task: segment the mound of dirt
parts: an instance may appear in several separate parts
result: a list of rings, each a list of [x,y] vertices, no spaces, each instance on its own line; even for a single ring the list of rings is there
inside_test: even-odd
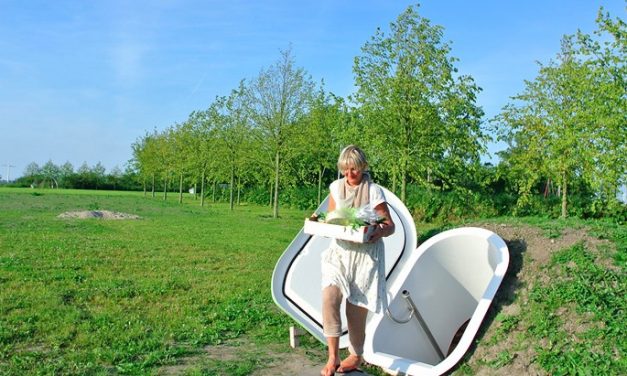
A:
[[[115,212],[106,210],[93,210],[91,211],[71,211],[60,214],[57,218],[68,219],[83,219],[96,218],[110,220],[125,220],[140,219],[140,217],[136,215],[119,212]]]

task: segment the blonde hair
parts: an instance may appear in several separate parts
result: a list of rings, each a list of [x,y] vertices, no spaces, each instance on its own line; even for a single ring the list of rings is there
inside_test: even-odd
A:
[[[348,168],[353,167],[361,171],[367,171],[368,167],[368,163],[364,152],[358,147],[354,145],[349,145],[342,150],[338,159],[337,166],[340,172]]]

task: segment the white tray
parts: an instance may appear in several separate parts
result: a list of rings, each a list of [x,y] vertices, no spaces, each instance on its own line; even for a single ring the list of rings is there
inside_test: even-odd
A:
[[[360,243],[366,243],[377,225],[362,226],[355,228],[349,226],[345,226],[314,221],[307,219],[306,218],[304,226],[304,232],[307,234],[350,241]]]

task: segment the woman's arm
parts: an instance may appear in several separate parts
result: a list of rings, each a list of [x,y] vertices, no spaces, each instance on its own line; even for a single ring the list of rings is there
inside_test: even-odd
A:
[[[332,195],[329,195],[329,200],[327,208],[327,213],[329,213],[335,210],[336,206],[336,204],[334,200]]]
[[[335,210],[336,204],[334,200],[332,195],[329,195],[329,199],[327,207],[327,214]],[[312,220],[317,221],[319,215],[317,211],[315,212],[314,212],[310,218]]]
[[[372,233],[369,239],[369,242],[375,242],[381,238],[386,237],[394,233],[395,229],[395,225],[391,218],[391,215],[389,211],[389,208],[386,202],[383,202],[375,207],[374,210],[378,217],[384,218],[383,220]]]

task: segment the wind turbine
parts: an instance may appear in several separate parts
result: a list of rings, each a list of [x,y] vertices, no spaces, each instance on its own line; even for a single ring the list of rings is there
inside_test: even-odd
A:
[[[2,165],[2,166],[7,168],[7,173],[6,182],[8,183],[10,180],[10,169],[17,166],[12,165],[9,163],[5,164]]]

